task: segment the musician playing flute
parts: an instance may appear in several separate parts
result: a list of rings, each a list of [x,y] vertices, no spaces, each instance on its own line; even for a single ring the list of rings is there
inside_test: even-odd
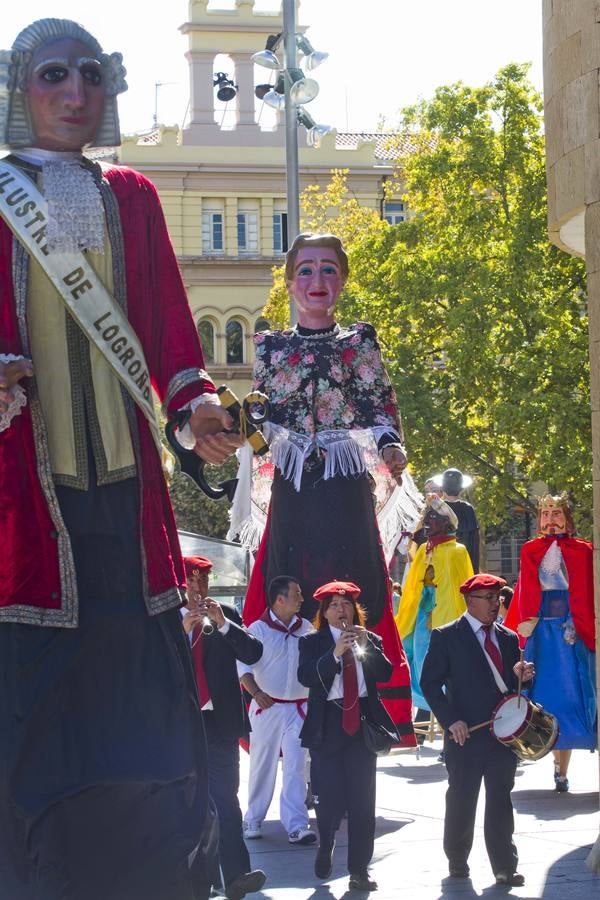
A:
[[[153,391],[168,410],[194,405],[191,429],[196,451],[208,462],[222,463],[241,441],[222,432],[233,423],[215,399],[155,188],[143,175],[124,167],[100,166],[84,156],[83,148],[120,144],[116,95],[127,88],[120,54],[106,55],[93,35],[69,20],[44,19],[27,26],[0,58],[0,144],[12,154],[0,161],[0,489],[2,516],[3,559],[0,576],[0,896],[20,900],[38,896],[48,900],[193,900],[191,861],[200,841],[207,808],[205,744],[189,652],[178,611],[186,582],[162,466]]]
[[[421,689],[436,717],[445,729],[444,747],[448,778],[444,827],[444,851],[448,859],[450,877],[469,878],[468,858],[472,847],[478,794],[483,780],[486,794],[484,832],[487,852],[497,884],[518,886],[524,884],[524,876],[517,872],[518,854],[513,840],[514,822],[511,795],[518,758],[511,749],[498,741],[487,726],[476,729],[471,727],[489,721],[505,690],[517,692],[519,675],[524,683],[530,681],[534,674],[533,664],[519,660],[519,643],[515,633],[497,624],[500,590],[506,583],[504,579],[484,572],[472,576],[460,586],[468,609],[460,618],[440,628],[433,629],[420,680]]]
[[[200,556],[185,556],[184,560],[187,582],[187,604],[182,612],[184,629],[190,641],[208,753],[207,765],[209,793],[217,809],[219,824],[218,857],[209,873],[211,888],[224,893],[228,900],[241,900],[246,894],[261,890],[267,877],[261,869],[251,870],[249,854],[243,837],[242,816],[238,798],[240,776],[239,767],[239,738],[248,738],[250,725],[238,678],[237,660],[251,666],[259,660],[263,651],[262,643],[245,629],[237,610],[232,606],[209,597],[209,578],[213,565],[210,559]]]

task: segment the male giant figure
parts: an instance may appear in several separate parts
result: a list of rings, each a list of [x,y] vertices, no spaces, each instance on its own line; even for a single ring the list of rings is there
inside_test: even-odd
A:
[[[4,559],[0,571],[0,896],[17,900],[192,900],[190,865],[199,844],[207,805],[204,738],[190,657],[178,612],[185,582],[175,525],[152,428],[131,393],[149,394],[150,382],[168,412],[190,404],[197,453],[213,463],[223,461],[239,442],[222,431],[232,423],[215,399],[155,189],[142,175],[126,168],[98,166],[83,157],[81,148],[119,143],[116,94],[126,88],[120,54],[107,55],[90,33],[68,20],[44,19],[24,28],[9,51],[0,54],[0,141],[13,154],[0,162],[0,502]],[[63,280],[82,309],[103,284],[109,293],[87,333],[102,335],[120,375],[70,315],[47,272],[70,262],[71,275]],[[76,274],[91,264],[85,280]]]

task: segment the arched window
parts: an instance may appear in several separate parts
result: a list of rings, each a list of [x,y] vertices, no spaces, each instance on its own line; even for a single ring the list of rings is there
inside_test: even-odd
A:
[[[263,317],[259,317],[255,323],[255,333],[257,333],[271,329],[270,328],[270,323]]]
[[[243,332],[242,325],[236,320],[232,319],[227,323],[226,330],[227,364],[238,364],[243,363],[244,359],[243,344]]]
[[[211,364],[215,362],[215,336],[214,327],[211,321],[207,319],[202,319],[198,324],[198,332],[202,345],[204,360],[206,364]]]

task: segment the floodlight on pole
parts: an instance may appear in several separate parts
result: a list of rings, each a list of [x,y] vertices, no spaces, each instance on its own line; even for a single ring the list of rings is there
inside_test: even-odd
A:
[[[269,35],[266,42],[265,49],[252,55],[251,60],[256,64],[269,69],[279,69],[280,65],[279,60],[274,51],[275,51],[281,42],[284,33],[280,33],[276,35]]]
[[[329,53],[320,51],[316,51],[308,39],[303,35],[296,35],[296,41],[298,49],[304,56],[306,67],[309,71],[313,70],[329,58]]]
[[[307,143],[312,147],[319,148],[322,138],[332,130],[331,126],[324,124],[318,124],[306,110],[301,107],[297,109],[298,124],[303,126],[307,132]]]
[[[319,84],[313,79],[306,77],[301,69],[293,67],[289,67],[284,72],[286,87],[286,91],[289,91],[290,99],[295,106],[303,105],[313,100],[319,94]]]
[[[284,75],[280,72],[276,84],[268,87],[270,88],[262,97],[264,103],[268,106],[279,111],[285,109],[285,86]],[[262,86],[260,86],[262,91]]]

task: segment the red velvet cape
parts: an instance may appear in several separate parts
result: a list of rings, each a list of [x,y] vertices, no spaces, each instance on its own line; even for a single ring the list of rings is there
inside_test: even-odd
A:
[[[593,548],[591,543],[577,538],[561,536],[558,540],[568,574],[569,586],[569,604],[576,631],[588,648],[593,652],[595,648],[595,621],[593,583]],[[553,541],[549,538],[541,537],[525,543],[522,548],[519,579],[505,620],[502,624],[515,631],[521,622],[532,617],[540,616],[542,594],[538,572],[540,563]],[[520,642],[523,647],[526,640],[519,635]]]
[[[156,190],[146,177],[128,168],[112,167],[103,172],[118,201],[123,236],[127,293],[128,317],[143,346],[154,387],[161,401],[169,394],[168,409],[178,408],[203,392],[214,391],[214,386],[200,378],[199,370],[204,368],[202,351]],[[38,456],[41,437],[34,438],[29,396],[28,404],[0,435],[0,509],[3,549],[0,570],[0,607],[61,610],[65,602],[66,584],[75,577],[69,570],[68,554],[59,561],[58,536],[40,481],[45,463]],[[163,597],[186,584],[177,533],[160,460],[144,415],[136,409],[141,459],[139,473],[143,558],[148,594],[159,606]],[[12,271],[12,234],[0,219],[0,353],[28,355],[19,335]],[[177,605],[169,599],[165,606]]]

